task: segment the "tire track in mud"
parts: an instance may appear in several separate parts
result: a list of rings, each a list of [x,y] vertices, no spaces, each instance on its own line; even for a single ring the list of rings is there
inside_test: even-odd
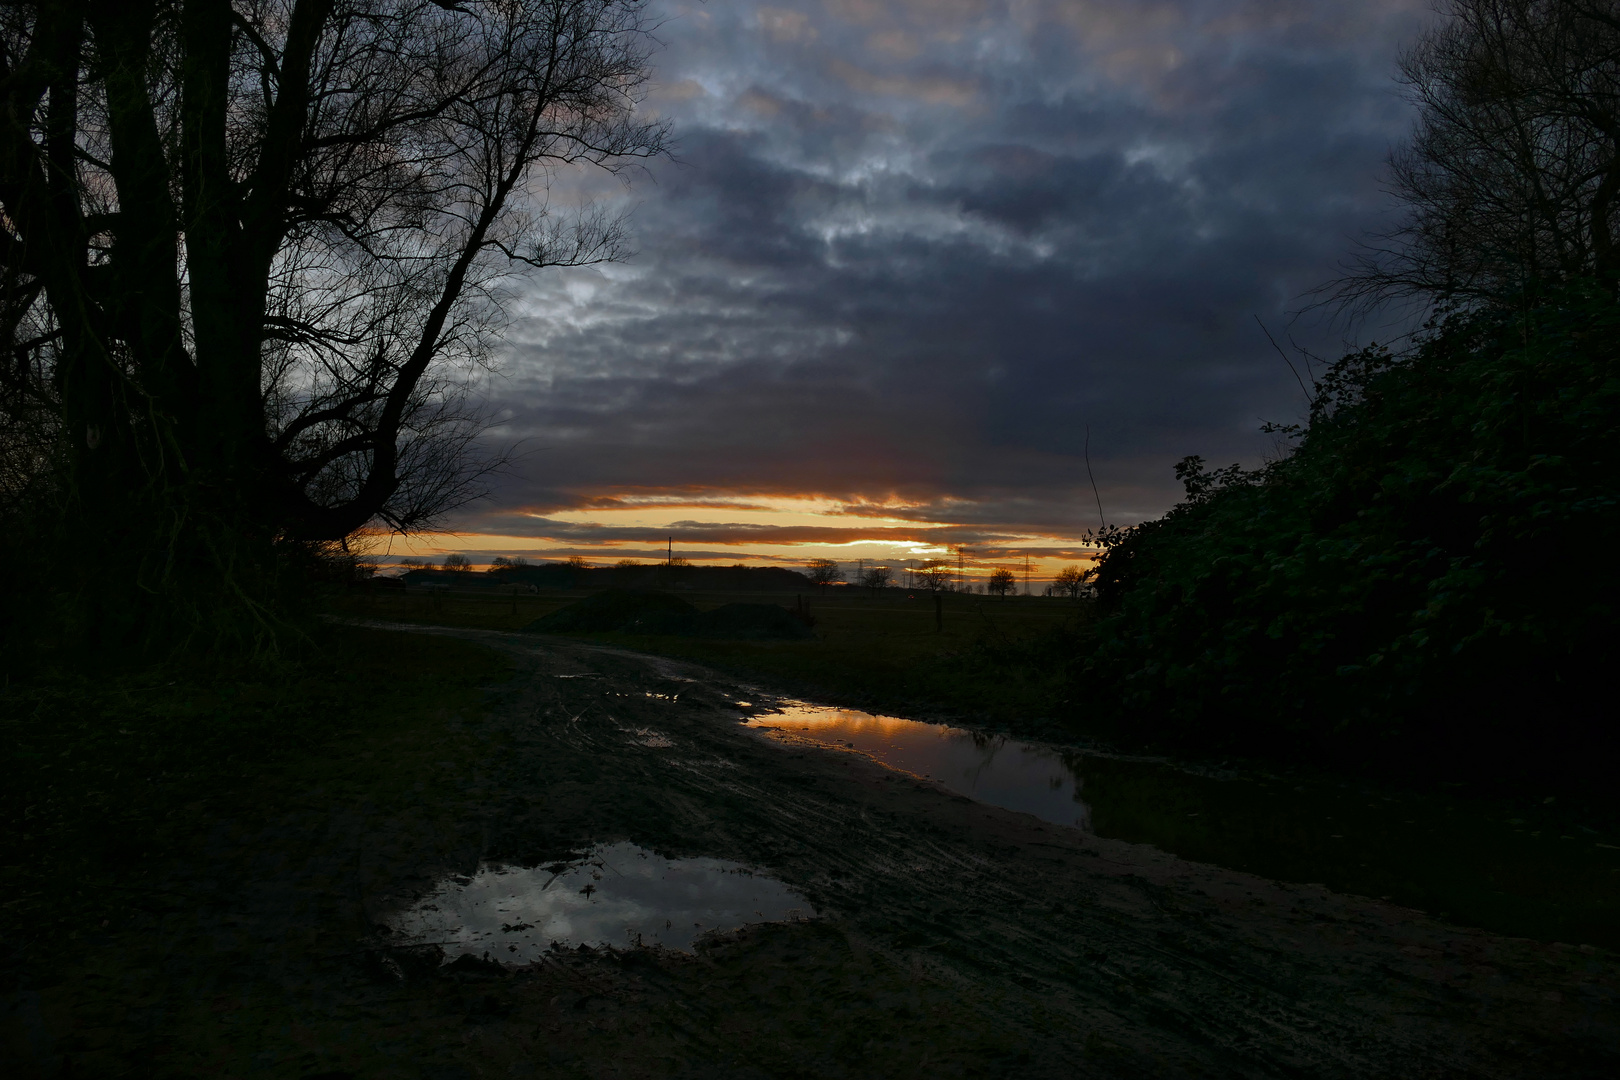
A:
[[[774,700],[764,691],[691,665],[578,643],[481,632],[434,630],[485,641],[514,655],[524,672],[491,707],[510,735],[497,787],[537,787],[544,813],[490,824],[484,856],[518,863],[624,838],[670,855],[707,855],[756,865],[804,892],[823,917],[869,949],[961,990],[1039,1051],[1020,1075],[1057,1075],[1080,1064],[1087,1075],[1435,1077],[1606,1076],[1620,1071],[1615,959],[1453,927],[1391,905],[1186,862],[1150,848],[1105,840],[948,793],[850,752],[780,740],[739,723]]]

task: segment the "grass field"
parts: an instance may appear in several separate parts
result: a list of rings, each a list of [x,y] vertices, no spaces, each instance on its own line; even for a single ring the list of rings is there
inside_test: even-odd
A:
[[[219,818],[293,801],[360,800],[404,805],[450,754],[443,734],[445,719],[481,708],[480,684],[505,677],[506,661],[491,651],[470,643],[339,626],[316,626],[314,641],[303,658],[218,670],[164,666],[92,677],[67,675],[0,687],[0,740],[8,782],[0,787],[0,892],[0,933],[11,963],[97,927],[115,925],[132,898],[163,890],[157,877],[171,860],[198,851]]]
[[[814,621],[814,640],[789,642],[731,641],[620,634],[582,635],[585,639],[696,662],[834,704],[919,716],[954,717],[1038,734],[1063,721],[1066,670],[1080,646],[1079,631],[1090,609],[1082,602],[1042,597],[991,597],[953,593],[945,596],[940,629],[936,630],[933,602],[924,594],[895,589],[878,594],[844,589],[797,597],[778,594],[680,593],[704,611],[731,602],[776,603],[792,609],[802,604]],[[337,605],[341,614],[385,620],[515,630],[586,595],[582,592],[535,595],[488,595],[471,590],[452,593],[354,594]]]

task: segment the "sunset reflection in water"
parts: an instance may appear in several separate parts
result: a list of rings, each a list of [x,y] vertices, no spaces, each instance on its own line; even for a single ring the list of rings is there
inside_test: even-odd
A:
[[[779,712],[752,718],[746,726],[768,730],[781,739],[804,739],[861,752],[892,768],[933,780],[948,789],[986,803],[1034,815],[1050,822],[1090,830],[1090,809],[1082,799],[1080,780],[1055,750],[1014,739],[899,718],[804,704],[789,704]]]

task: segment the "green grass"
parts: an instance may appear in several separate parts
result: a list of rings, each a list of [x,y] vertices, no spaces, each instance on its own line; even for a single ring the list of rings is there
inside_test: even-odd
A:
[[[447,752],[436,732],[445,714],[479,706],[478,685],[501,677],[507,663],[490,650],[466,642],[325,625],[304,657],[267,665],[211,671],[164,666],[104,676],[56,676],[0,688],[0,750],[7,780],[0,788],[0,892],[0,932],[14,944],[50,940],[66,927],[99,924],[103,912],[155,884],[150,876],[168,861],[194,849],[221,814],[281,804],[320,789],[330,797],[403,798]]]
[[[1080,646],[1076,631],[1089,615],[1088,605],[1038,596],[1001,598],[954,594],[944,597],[942,627],[936,631],[932,602],[923,594],[894,590],[877,595],[846,589],[801,598],[815,622],[815,640],[795,642],[723,641],[626,634],[580,635],[585,639],[690,661],[767,683],[769,687],[840,704],[916,715],[949,716],[1037,734],[1051,730],[1065,714],[1065,673]],[[519,597],[467,594],[355,595],[341,602],[343,614],[376,619],[514,630],[585,595],[577,592]],[[712,593],[681,593],[702,610],[737,601],[776,602],[795,609],[798,597]]]
[[[1083,780],[1092,826],[1101,835],[1153,845],[1186,858],[1293,882],[1322,882],[1337,891],[1388,898],[1462,923],[1516,936],[1620,948],[1620,858],[1613,821],[1553,798],[1480,799],[1446,788],[1425,792],[1345,781],[1327,776],[1192,773],[1158,761],[1089,755],[1070,759]]]

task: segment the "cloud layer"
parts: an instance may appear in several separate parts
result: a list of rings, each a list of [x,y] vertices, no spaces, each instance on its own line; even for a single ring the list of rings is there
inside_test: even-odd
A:
[[[1301,390],[1254,320],[1282,327],[1305,291],[1329,278],[1354,239],[1389,220],[1378,182],[1383,159],[1412,121],[1390,80],[1398,47],[1422,28],[1426,4],[1392,0],[1306,5],[1293,0],[829,0],[819,3],[666,0],[652,108],[673,120],[680,149],[625,192],[610,185],[600,193],[631,207],[637,257],[608,268],[543,274],[523,282],[494,403],[504,418],[496,436],[532,447],[488,502],[461,517],[462,529],[563,538],[566,528],[535,523],[601,496],[659,492],[814,495],[1003,535],[1071,535],[1097,521],[1085,444],[1109,520],[1129,522],[1161,513],[1178,495],[1170,466],[1186,453],[1253,463],[1273,447],[1258,426],[1302,412]],[[1292,332],[1321,354],[1340,344],[1321,324],[1303,321]]]

